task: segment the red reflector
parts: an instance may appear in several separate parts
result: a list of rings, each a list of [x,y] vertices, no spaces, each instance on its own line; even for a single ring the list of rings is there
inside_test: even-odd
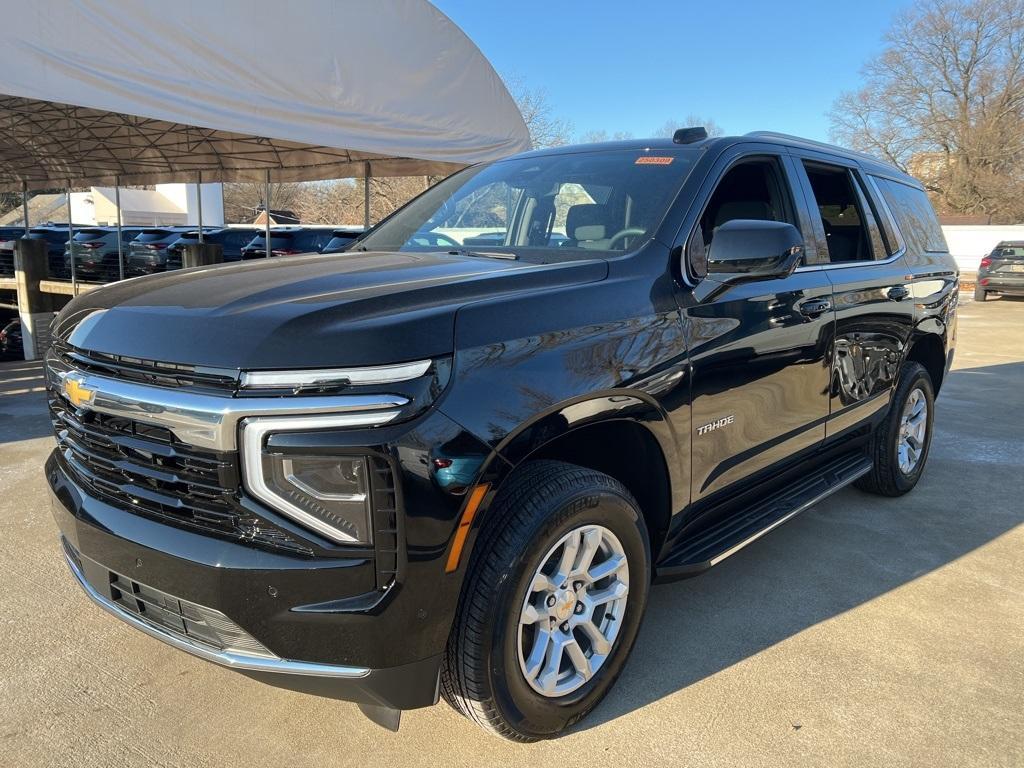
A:
[[[984,278],[980,280],[980,284],[982,285],[986,285],[989,283],[989,279],[988,278]]]

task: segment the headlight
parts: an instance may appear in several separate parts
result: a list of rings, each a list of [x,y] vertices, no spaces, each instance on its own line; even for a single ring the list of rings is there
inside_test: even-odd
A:
[[[248,491],[274,509],[337,543],[372,544],[369,473],[366,457],[349,455],[327,456],[309,456],[269,451],[266,445],[266,435],[281,431],[309,430],[327,427],[358,426],[381,422],[381,413],[373,414],[348,414],[331,417],[311,417],[304,419],[260,418],[245,420],[242,430],[243,480]]]

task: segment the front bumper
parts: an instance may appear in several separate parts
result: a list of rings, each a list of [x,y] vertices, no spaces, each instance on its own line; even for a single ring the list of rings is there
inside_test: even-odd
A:
[[[398,584],[391,591],[357,595],[373,578],[373,564],[363,556],[312,560],[268,552],[164,525],[86,495],[73,483],[56,451],[46,464],[54,515],[60,531],[67,565],[89,598],[109,613],[166,644],[275,686],[387,709],[410,709],[436,703],[441,654],[436,652],[408,662],[409,655],[415,656],[416,632],[394,631],[412,607],[413,594],[402,595]],[[186,628],[173,629],[166,620],[148,620],[145,604],[153,598],[147,588],[162,595],[163,607],[175,602],[175,613],[188,619],[189,606],[215,614],[209,623],[244,637],[227,648],[199,639]],[[126,610],[122,593],[126,579],[131,581],[141,610]],[[167,613],[159,606],[150,609],[149,616]],[[348,595],[348,605],[339,605],[338,595]],[[379,664],[390,658],[401,664]],[[225,617],[218,626],[215,613]]]

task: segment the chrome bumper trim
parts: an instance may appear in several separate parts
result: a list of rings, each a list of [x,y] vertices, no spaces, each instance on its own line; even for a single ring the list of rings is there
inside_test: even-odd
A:
[[[406,397],[388,394],[287,397],[226,397],[145,385],[82,372],[52,357],[47,360],[47,374],[51,385],[65,396],[65,379],[71,376],[78,393],[87,393],[88,400],[74,405],[105,414],[163,427],[169,430],[182,442],[196,447],[225,452],[237,449],[238,424],[241,419],[253,416],[339,414],[362,414],[353,420],[353,426],[380,426],[399,416],[396,409],[410,403]]]
[[[369,676],[370,668],[330,665],[245,655],[208,648],[177,636],[139,618],[110,601],[94,589],[85,578],[82,572],[62,548],[62,553],[69,568],[88,597],[96,604],[112,615],[150,636],[187,653],[232,669],[319,677],[356,679]]]

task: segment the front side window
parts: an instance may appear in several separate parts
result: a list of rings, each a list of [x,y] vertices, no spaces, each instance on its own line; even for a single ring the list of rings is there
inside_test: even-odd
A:
[[[781,173],[777,160],[770,158],[746,159],[729,169],[718,183],[688,244],[687,253],[692,273],[697,277],[704,277],[707,273],[707,251],[711,247],[716,229],[726,222],[739,219],[786,222],[797,226],[788,192],[788,186]]]
[[[674,148],[662,150],[623,150],[554,154],[512,159],[467,169],[431,188],[369,233],[358,245],[359,250],[422,251],[450,250],[449,242],[473,252],[487,251],[547,261],[618,255],[635,248],[653,235],[686,177],[699,150]]]
[[[857,262],[883,258],[887,255],[874,214],[866,202],[852,173],[846,168],[805,162],[804,166],[815,200],[815,204],[825,233],[830,263]]]

